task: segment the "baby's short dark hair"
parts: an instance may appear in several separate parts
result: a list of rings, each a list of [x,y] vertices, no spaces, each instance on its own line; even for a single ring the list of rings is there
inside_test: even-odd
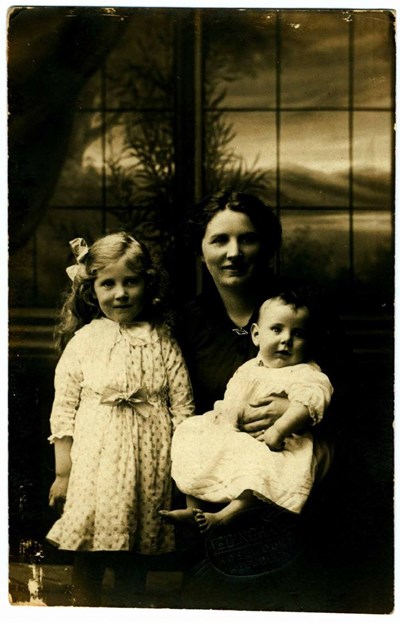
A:
[[[297,291],[293,289],[284,289],[271,296],[262,303],[259,309],[258,322],[260,319],[260,317],[266,306],[269,302],[276,301],[280,301],[296,310],[302,308],[306,308],[309,312],[311,316],[312,305],[310,300],[306,293],[301,291]]]

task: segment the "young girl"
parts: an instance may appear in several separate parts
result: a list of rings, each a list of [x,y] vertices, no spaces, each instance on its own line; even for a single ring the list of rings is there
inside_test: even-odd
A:
[[[293,293],[288,292],[269,299],[261,306],[257,322],[251,326],[252,340],[259,349],[258,356],[242,365],[229,382],[223,400],[216,402],[212,411],[184,423],[175,433],[172,446],[172,475],[179,489],[186,494],[188,508],[159,512],[165,519],[172,522],[188,521],[197,523],[201,532],[205,532],[217,523],[228,523],[236,513],[254,504],[258,499],[271,501],[295,513],[299,513],[306,501],[314,481],[316,466],[311,428],[321,420],[330,400],[333,390],[328,378],[311,358],[312,327],[309,308]],[[239,430],[238,424],[245,404],[272,394],[288,396],[290,406],[274,425],[264,431],[260,441]],[[202,501],[228,504],[216,513],[202,511]]]
[[[177,344],[170,338],[163,311],[163,273],[155,267],[146,248],[126,232],[105,235],[88,248],[83,239],[75,239],[70,243],[77,261],[67,272],[72,280],[72,288],[62,310],[58,333],[59,342],[64,349],[55,372],[55,395],[51,416],[51,441],[54,445],[56,478],[50,489],[49,505],[60,509],[65,504],[61,518],[57,520],[47,535],[48,540],[61,549],[76,551],[73,580],[76,604],[81,605],[98,605],[102,577],[106,566],[116,566],[114,578],[127,581],[128,572],[134,565],[128,552],[150,555],[174,551],[174,531],[159,518],[159,509],[171,506],[170,449],[173,430],[193,412],[192,391],[186,367]]]

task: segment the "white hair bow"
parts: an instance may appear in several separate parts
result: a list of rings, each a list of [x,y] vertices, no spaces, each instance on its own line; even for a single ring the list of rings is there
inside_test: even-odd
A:
[[[69,244],[75,257],[76,263],[66,268],[66,271],[72,282],[80,271],[84,270],[84,263],[83,261],[89,250],[89,248],[86,242],[83,238],[75,238],[69,242]]]

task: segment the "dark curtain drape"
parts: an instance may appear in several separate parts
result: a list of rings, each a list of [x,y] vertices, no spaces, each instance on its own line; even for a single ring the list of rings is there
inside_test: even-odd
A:
[[[47,204],[53,192],[65,157],[74,117],[74,111],[80,91],[88,79],[93,74],[121,36],[126,26],[126,19],[114,9],[42,7],[10,9],[8,23],[8,178],[9,200],[9,249],[11,253],[25,244],[45,214]]]

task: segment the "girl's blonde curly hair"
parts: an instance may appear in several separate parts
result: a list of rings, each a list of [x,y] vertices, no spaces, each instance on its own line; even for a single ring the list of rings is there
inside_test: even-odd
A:
[[[141,314],[143,318],[152,323],[162,330],[168,332],[172,324],[172,314],[167,304],[168,278],[166,271],[152,259],[150,252],[144,244],[139,242],[130,233],[122,231],[104,236],[95,241],[84,256],[79,262],[79,269],[75,271],[71,287],[64,295],[64,302],[61,308],[55,330],[55,341],[57,350],[62,351],[76,331],[93,320],[103,315],[97,301],[94,290],[94,284],[98,271],[125,256],[129,269],[142,274],[146,284],[146,302]]]

